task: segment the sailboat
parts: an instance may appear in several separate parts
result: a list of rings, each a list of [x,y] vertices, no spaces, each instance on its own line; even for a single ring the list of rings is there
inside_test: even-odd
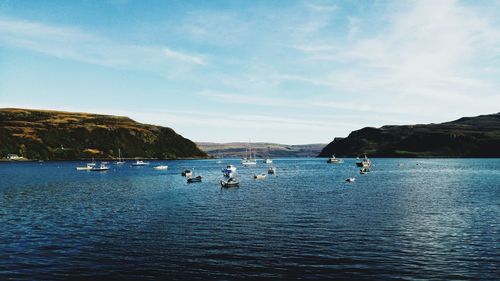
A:
[[[119,154],[117,163],[116,161],[115,164],[120,165],[124,164],[126,162],[122,161],[121,153],[121,149],[119,149]]]
[[[257,163],[256,158],[255,160],[255,155],[252,155],[251,143],[249,141],[249,144],[247,148],[247,156],[242,159],[241,163],[246,166],[249,165],[256,165]]]

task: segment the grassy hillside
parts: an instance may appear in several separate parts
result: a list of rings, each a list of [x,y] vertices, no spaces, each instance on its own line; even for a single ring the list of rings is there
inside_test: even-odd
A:
[[[380,128],[373,128],[369,127],[354,131],[347,138],[336,138],[322,150],[319,156],[326,157],[336,154],[338,156],[355,156],[365,154],[382,157],[500,157],[500,113],[485,115],[474,117],[466,117],[450,122],[437,124],[397,126],[384,126]]]
[[[63,160],[74,159],[82,159],[94,157],[99,158],[112,158],[117,157],[120,148],[123,157],[131,158],[135,157],[152,158],[191,158],[206,157],[205,153],[198,148],[195,143],[179,135],[173,130],[169,128],[139,123],[127,117],[55,111],[18,109],[0,109],[0,154],[3,158],[10,153],[20,154],[30,159]]]

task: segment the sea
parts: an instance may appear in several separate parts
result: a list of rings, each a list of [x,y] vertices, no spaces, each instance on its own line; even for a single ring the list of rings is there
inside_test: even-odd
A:
[[[327,164],[324,158],[273,159],[277,173],[259,181],[253,178],[254,174],[266,173],[268,165],[260,162],[254,167],[243,167],[237,159],[151,161],[149,166],[131,167],[131,161],[119,166],[109,162],[110,169],[105,172],[77,171],[74,167],[85,166],[86,162],[0,163],[0,280],[264,280],[268,279],[303,280],[500,280],[500,159],[371,159],[373,163],[370,173],[360,174],[354,159],[345,159],[343,164]],[[222,170],[227,164],[235,165],[240,186],[236,188],[221,188]],[[203,177],[201,183],[188,183],[181,173],[186,168]],[[152,168],[157,165],[169,165],[168,170],[159,171]],[[345,182],[348,177],[355,177],[355,182]]]

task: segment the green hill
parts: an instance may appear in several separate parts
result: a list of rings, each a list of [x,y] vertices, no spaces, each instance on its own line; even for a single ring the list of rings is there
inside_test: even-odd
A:
[[[345,157],[366,154],[377,157],[500,157],[500,113],[485,115],[474,117],[466,117],[450,122],[437,124],[396,126],[384,126],[380,128],[369,127],[354,131],[345,138],[336,138],[321,151],[319,157],[327,157],[333,155]]]
[[[121,149],[122,157],[129,158],[139,157],[144,158],[172,159],[179,158],[200,158],[208,156],[197,147],[195,143],[183,137],[170,128],[144,124],[139,123],[127,117],[55,111],[19,109],[0,109],[0,155],[4,157],[12,153],[19,154],[30,159],[63,160],[95,158],[115,158],[118,154],[118,149]]]

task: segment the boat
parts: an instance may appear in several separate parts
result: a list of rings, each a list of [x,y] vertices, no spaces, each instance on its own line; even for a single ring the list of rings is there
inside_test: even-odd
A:
[[[233,165],[227,165],[223,170],[222,168],[222,172],[226,172],[227,171],[231,172],[235,172],[237,168]]]
[[[357,161],[356,164],[357,167],[368,168],[371,166],[371,161],[367,158],[366,154],[364,158],[362,161]]]
[[[258,174],[254,175],[254,179],[265,179],[267,176],[267,174],[263,173],[262,174]]]
[[[237,168],[235,166],[231,165],[227,165],[226,167],[221,170],[224,176],[227,177],[232,177]]]
[[[272,164],[273,162],[273,160],[269,158],[267,158],[262,161],[266,164]]]
[[[158,165],[160,166],[155,166],[154,169],[157,170],[167,170],[168,168],[168,166],[166,165]]]
[[[327,163],[339,164],[344,162],[342,161],[344,160],[336,158],[335,155],[331,155],[333,156],[331,157],[327,160]]]
[[[90,170],[97,164],[93,163],[87,163],[85,167],[76,167],[76,170]]]
[[[242,157],[241,164],[242,164],[246,166],[251,165],[256,165],[257,163],[256,158],[255,160],[255,155],[252,154],[251,143],[249,142],[246,153],[246,155],[243,159]]]
[[[149,165],[149,162],[145,162],[141,160],[138,160],[134,163],[132,163],[132,166],[145,166]]]
[[[120,165],[125,164],[125,161],[122,161],[121,153],[121,149],[119,149],[119,152],[118,161],[114,163],[117,165]]]
[[[193,173],[191,170],[187,169],[183,171],[182,170],[181,175],[187,177],[191,177]]]
[[[269,167],[268,170],[268,174],[276,174],[276,168],[274,167]]]
[[[90,171],[105,171],[109,170],[109,167],[105,164],[107,164],[106,162],[102,162],[99,166],[95,166],[90,169]]]
[[[370,172],[368,168],[364,168],[360,170],[360,174],[366,174]]]
[[[355,178],[353,177],[349,177],[351,178],[348,178],[344,181],[349,182],[354,182],[355,180]]]
[[[234,178],[229,178],[228,181],[224,181],[222,180],[220,181],[221,187],[228,188],[233,187],[237,187],[239,186],[239,182]]]
[[[198,177],[190,178],[187,179],[187,183],[201,182],[202,180],[202,176],[196,176]]]

